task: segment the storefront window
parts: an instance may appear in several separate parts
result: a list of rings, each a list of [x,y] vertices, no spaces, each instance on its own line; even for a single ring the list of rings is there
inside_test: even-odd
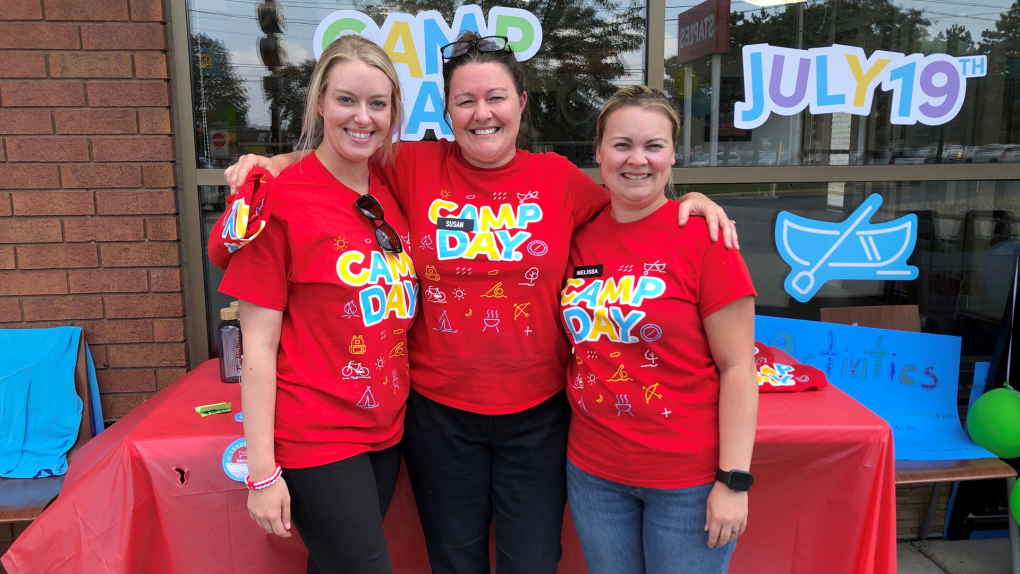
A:
[[[677,167],[735,166],[1002,163],[1020,161],[1020,54],[1020,4],[1009,0],[984,0],[980,3],[938,0],[710,0],[685,0],[667,4],[665,27],[665,88],[686,120],[678,152]],[[804,52],[758,52],[758,60],[744,57],[743,48],[762,44]],[[844,53],[808,51],[836,45],[851,47]],[[848,106],[869,104],[871,112],[861,116]],[[872,56],[876,50],[901,54]],[[759,86],[747,94],[746,83]],[[835,84],[850,88],[841,94]],[[858,47],[863,53],[846,55]]]
[[[226,186],[198,186],[201,212],[202,264],[204,270],[208,341],[210,342],[210,356],[218,356],[217,336],[217,327],[220,322],[220,309],[227,307],[234,298],[219,292],[218,288],[225,272],[212,264],[207,256],[209,235],[213,227],[226,208],[226,199],[230,189]]]
[[[930,181],[926,182],[803,183],[735,184],[676,186],[679,194],[694,190],[711,195],[737,223],[743,256],[759,294],[755,304],[758,314],[818,321],[821,308],[882,305],[918,305],[923,332],[961,336],[964,357],[986,357],[991,355],[1006,306],[1015,251],[1020,244],[1020,181]],[[919,269],[915,280],[830,280],[806,303],[797,302],[783,285],[792,268],[779,255],[774,232],[779,212],[786,212],[820,222],[846,222],[868,197],[878,194],[884,200],[869,222],[881,224],[913,213],[917,218],[916,244],[906,263]]]
[[[189,0],[188,7],[197,162],[199,168],[226,168],[243,153],[273,154],[291,151],[299,138],[308,80],[315,61],[313,41],[318,24],[336,10],[358,10],[381,26],[390,12],[414,14],[424,10],[437,10],[451,27],[460,2],[430,2],[425,7],[415,2],[372,2],[355,6],[328,0],[289,1]],[[555,151],[582,165],[593,165],[594,118],[604,101],[622,85],[645,83],[646,4],[619,0],[569,0],[562,2],[538,0],[531,2],[500,2],[493,5],[515,7],[533,13],[541,25],[543,36],[540,50],[526,62],[534,132],[532,150]],[[487,15],[492,5],[482,5],[482,15]],[[418,47],[423,62],[426,56],[424,47]],[[426,132],[426,140],[437,136]]]

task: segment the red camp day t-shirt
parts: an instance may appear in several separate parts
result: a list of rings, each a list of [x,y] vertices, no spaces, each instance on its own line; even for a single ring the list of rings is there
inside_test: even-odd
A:
[[[718,413],[720,375],[713,361],[702,319],[741,297],[756,294],[740,253],[710,240],[704,218],[692,217],[682,229],[676,226],[679,203],[670,202],[642,220],[624,224],[613,221],[608,208],[593,221],[576,230],[561,301],[562,318],[575,352],[566,382],[573,413],[568,442],[568,458],[582,470],[608,480],[634,486],[657,488],[683,488],[712,482],[719,462]]]
[[[277,393],[275,419],[275,451],[277,463],[286,468],[312,467],[337,461],[365,452],[382,450],[396,444],[402,436],[404,410],[409,388],[406,335],[417,310],[418,283],[409,253],[387,254],[377,246],[374,225],[354,207],[359,194],[340,183],[312,153],[277,178],[270,193],[276,194],[274,210],[257,240],[234,253],[220,286],[220,291],[260,306],[284,311],[277,363]],[[408,232],[404,213],[386,188],[373,177],[369,191],[383,207],[386,221],[404,236]]]
[[[563,389],[569,346],[562,336],[558,318],[558,296],[574,228],[594,216],[609,200],[606,192],[565,158],[553,153],[535,154],[522,150],[506,165],[493,169],[479,169],[466,162],[457,143],[443,141],[403,143],[395,165],[385,171],[387,182],[408,213],[411,235],[407,239],[420,277],[422,298],[420,320],[410,335],[410,363],[414,389],[430,399],[455,408],[483,414],[508,414],[535,406]]]

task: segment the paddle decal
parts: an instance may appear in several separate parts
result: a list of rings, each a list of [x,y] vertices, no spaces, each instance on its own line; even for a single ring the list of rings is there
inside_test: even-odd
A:
[[[918,268],[906,264],[915,247],[917,231],[917,217],[913,213],[889,222],[873,224],[869,222],[884,201],[879,194],[872,194],[843,222],[836,223],[812,220],[781,211],[778,216],[775,228],[775,242],[780,255],[792,268],[784,283],[785,290],[796,300],[803,303],[811,299],[826,281],[835,279],[858,280],[914,280],[918,274]]]

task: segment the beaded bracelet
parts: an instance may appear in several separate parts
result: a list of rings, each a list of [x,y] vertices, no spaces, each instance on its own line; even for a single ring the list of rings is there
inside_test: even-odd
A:
[[[271,476],[261,481],[252,481],[249,474],[245,479],[245,485],[250,490],[260,490],[268,487],[275,483],[282,476],[282,468],[277,464],[275,470]]]

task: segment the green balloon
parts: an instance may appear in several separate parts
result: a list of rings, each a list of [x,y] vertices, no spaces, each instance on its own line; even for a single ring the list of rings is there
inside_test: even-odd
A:
[[[1010,505],[1013,515],[1014,519],[1020,520],[1020,488],[1014,486],[1010,498]]]
[[[974,403],[967,416],[966,427],[973,441],[980,446],[1005,459],[1020,457],[1020,393],[1011,388],[1000,388],[985,393]]]

